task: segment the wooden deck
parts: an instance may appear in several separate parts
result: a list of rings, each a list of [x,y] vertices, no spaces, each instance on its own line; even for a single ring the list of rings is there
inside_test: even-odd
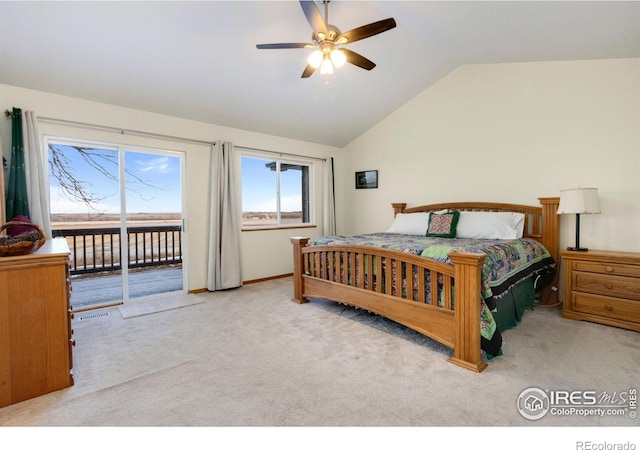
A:
[[[74,309],[86,309],[107,303],[122,302],[122,282],[121,275],[81,276],[72,276],[72,287],[71,302]],[[183,291],[183,276],[182,267],[168,267],[158,266],[142,271],[129,273],[129,300],[170,292]]]

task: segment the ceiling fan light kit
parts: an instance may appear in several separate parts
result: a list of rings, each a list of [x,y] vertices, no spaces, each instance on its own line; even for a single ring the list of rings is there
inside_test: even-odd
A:
[[[333,49],[330,55],[330,58],[334,66],[338,68],[342,67],[345,64],[346,60],[346,55],[339,49]]]
[[[324,53],[320,50],[316,50],[310,54],[307,61],[309,65],[315,69],[321,68],[321,73],[333,73],[333,67],[338,68],[342,67],[346,61],[346,55],[339,49],[333,49],[328,53]]]
[[[336,27],[328,23],[328,5],[331,0],[323,0],[325,7],[325,15],[324,19],[314,1],[299,0],[304,14],[313,31],[312,36],[313,43],[292,43],[258,44],[257,49],[280,49],[303,48],[315,48],[316,50],[309,55],[306,66],[300,78],[308,78],[319,68],[321,74],[334,74],[334,68],[342,67],[346,62],[367,70],[371,70],[375,67],[374,63],[363,56],[346,48],[337,47],[370,37],[395,28],[397,22],[392,18],[385,19],[359,27],[343,33]]]

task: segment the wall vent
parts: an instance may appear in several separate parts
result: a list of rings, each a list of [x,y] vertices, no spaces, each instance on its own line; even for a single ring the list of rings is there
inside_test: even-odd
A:
[[[111,316],[109,312],[99,312],[101,313],[97,313],[81,316],[77,318],[80,320],[87,320],[105,317]]]

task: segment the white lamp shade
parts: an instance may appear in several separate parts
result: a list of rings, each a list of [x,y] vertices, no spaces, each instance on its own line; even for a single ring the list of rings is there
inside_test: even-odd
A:
[[[598,199],[597,188],[578,188],[574,189],[560,190],[560,203],[557,212],[559,214],[595,214],[600,213],[599,201]]]
[[[313,68],[317,69],[321,65],[323,58],[323,54],[320,50],[316,50],[310,54],[308,58],[308,62]]]
[[[338,49],[333,49],[330,55],[331,60],[335,67],[339,68],[343,66],[345,64],[346,60],[346,56],[342,51]]]
[[[325,56],[320,66],[320,73],[324,75],[325,74],[333,74],[334,70],[333,65],[329,57]]]

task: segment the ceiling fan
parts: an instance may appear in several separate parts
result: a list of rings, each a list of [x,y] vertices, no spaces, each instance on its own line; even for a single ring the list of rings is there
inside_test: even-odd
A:
[[[308,58],[308,63],[303,72],[301,78],[308,78],[319,68],[321,74],[333,74],[334,67],[341,67],[346,61],[367,71],[372,69],[377,65],[360,54],[341,46],[385,32],[395,27],[396,23],[392,17],[362,26],[343,33],[335,26],[328,23],[328,5],[331,0],[322,0],[325,7],[325,15],[324,20],[314,1],[299,0],[305,16],[313,31],[312,36],[313,43],[288,43],[258,44],[257,49],[317,48]]]

